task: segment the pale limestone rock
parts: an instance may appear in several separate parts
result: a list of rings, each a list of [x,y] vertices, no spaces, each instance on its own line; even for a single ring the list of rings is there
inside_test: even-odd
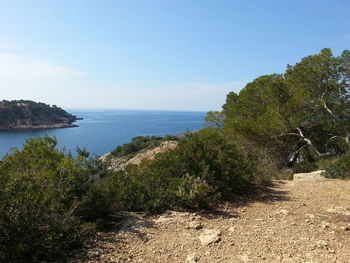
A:
[[[283,209],[277,212],[278,213],[284,215],[288,215],[289,213],[289,211],[285,209]]]
[[[233,232],[235,231],[235,227],[231,226],[228,230],[228,231]]]
[[[203,246],[205,246],[210,245],[210,244],[219,242],[221,240],[220,235],[221,237],[221,232],[220,230],[212,229],[205,229],[201,235],[198,238]]]
[[[335,207],[325,210],[330,213],[334,213],[341,214],[346,216],[350,216],[350,211],[349,207]]]
[[[189,263],[195,263],[199,261],[198,257],[197,257],[194,255],[190,255],[186,258],[186,262]]]
[[[194,229],[198,230],[203,228],[202,224],[200,222],[196,221],[192,221],[188,223],[187,228],[190,229]]]
[[[319,170],[317,171],[316,171],[308,173],[298,173],[293,175],[293,181],[298,180],[316,180],[325,179],[324,175],[323,177],[325,171],[323,170]]]

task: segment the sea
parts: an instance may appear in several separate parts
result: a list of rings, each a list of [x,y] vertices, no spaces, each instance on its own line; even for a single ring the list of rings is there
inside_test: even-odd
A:
[[[84,119],[75,122],[79,127],[55,129],[32,130],[0,131],[0,158],[7,154],[12,152],[14,148],[21,149],[27,138],[38,137],[48,134],[47,135],[58,138],[58,148],[68,152],[75,153],[77,147],[83,148],[93,155],[100,156],[113,150],[117,146],[130,142],[133,137],[140,136],[155,136],[178,135],[188,131],[200,130],[204,125],[204,118],[207,112],[177,111],[135,110],[67,110],[71,113]]]

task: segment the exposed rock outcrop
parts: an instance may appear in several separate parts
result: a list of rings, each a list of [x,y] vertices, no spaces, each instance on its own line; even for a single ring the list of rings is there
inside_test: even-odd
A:
[[[152,149],[144,150],[141,151],[130,159],[128,159],[124,157],[115,157],[111,156],[111,153],[108,153],[100,157],[100,160],[106,168],[113,171],[124,170],[127,165],[132,164],[136,165],[140,164],[141,161],[145,159],[154,159],[155,156],[160,153],[173,149],[178,145],[178,141],[163,141],[159,146]]]
[[[323,170],[319,170],[317,171],[306,173],[300,173],[294,174],[293,179],[294,180],[320,180],[325,179],[324,175],[325,171]]]

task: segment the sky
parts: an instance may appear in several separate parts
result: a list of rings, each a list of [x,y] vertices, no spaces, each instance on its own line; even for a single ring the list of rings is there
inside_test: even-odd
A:
[[[287,65],[297,63],[302,57],[318,53],[322,48],[329,47],[336,56],[350,47],[350,0],[344,0],[263,0],[123,0],[0,0],[0,100],[29,99],[72,109],[142,109],[212,111],[220,109],[229,91],[237,92],[256,77],[266,74],[283,73]]]

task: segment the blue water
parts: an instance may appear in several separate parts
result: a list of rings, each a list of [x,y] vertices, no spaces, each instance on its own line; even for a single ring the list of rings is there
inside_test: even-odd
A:
[[[90,152],[97,155],[101,155],[111,151],[118,145],[130,142],[131,138],[138,136],[163,136],[169,134],[174,135],[185,132],[188,130],[197,130],[202,128],[204,123],[204,117],[206,113],[202,112],[156,111],[124,110],[107,110],[105,111],[71,111],[69,112],[85,119],[75,122],[80,126],[75,128],[70,128],[27,131],[0,131],[0,157],[3,157],[6,153],[10,152],[12,147],[21,148],[27,138],[45,135],[53,136],[57,137],[59,143],[58,147],[65,150],[75,152],[76,147],[84,148]]]

